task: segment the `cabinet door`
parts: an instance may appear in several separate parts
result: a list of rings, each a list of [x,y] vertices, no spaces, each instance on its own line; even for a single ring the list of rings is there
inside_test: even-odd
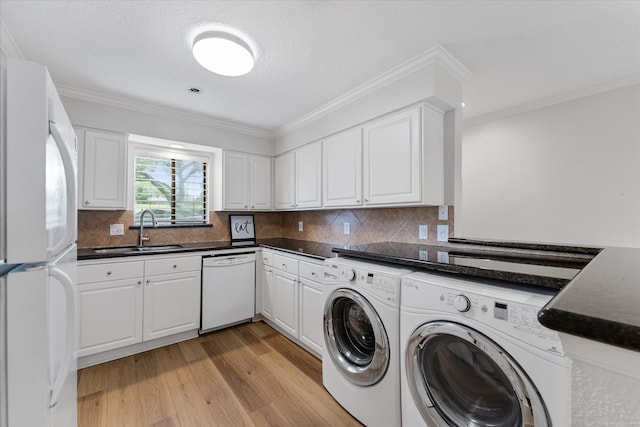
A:
[[[127,135],[88,130],[84,132],[83,146],[82,184],[83,195],[79,209],[126,209],[126,181],[127,171],[126,167],[127,161],[126,151]]]
[[[356,128],[331,136],[323,141],[323,205],[327,207],[358,206],[362,204],[362,128]]]
[[[323,320],[324,302],[321,284],[310,280],[300,279],[300,340],[306,344],[318,354],[322,354],[323,338],[323,331],[322,326]]]
[[[275,209],[288,210],[295,208],[295,156],[294,152],[289,152],[275,158],[274,163],[275,174],[274,178],[275,198]]]
[[[83,284],[78,285],[80,326],[80,332],[78,356],[81,357],[141,342],[142,338],[143,289],[142,283],[142,278]]]
[[[272,162],[271,158],[265,157],[251,156],[249,159],[249,197],[250,209],[255,210],[270,210],[272,207],[271,195],[272,183]]]
[[[247,154],[229,152],[225,152],[224,155],[224,209],[231,210],[244,210],[248,209],[248,165],[249,163]]]
[[[200,318],[201,272],[196,270],[191,272],[170,274],[159,276],[150,276],[145,279],[144,288],[144,304],[143,337],[145,341],[199,328]]]
[[[298,283],[297,276],[289,273],[284,272],[279,270],[275,270],[274,275],[274,322],[294,337],[298,337]]]
[[[321,142],[316,142],[302,147],[295,151],[295,208],[313,208],[322,206],[322,146]]]
[[[421,145],[420,121],[421,115],[420,107],[390,115],[370,123],[363,128],[364,180],[364,205],[416,203],[421,201],[421,163],[420,159]]]
[[[262,296],[263,300],[262,309],[262,314],[266,319],[273,320],[274,296],[274,270],[270,267],[263,267],[263,276],[262,280],[263,292]]]

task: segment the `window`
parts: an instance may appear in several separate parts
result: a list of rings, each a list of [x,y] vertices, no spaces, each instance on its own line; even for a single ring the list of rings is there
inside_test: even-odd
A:
[[[209,172],[208,168],[209,158],[205,156],[192,155],[183,153],[137,148],[134,157],[135,183],[134,200],[135,224],[139,224],[141,211],[145,209],[150,209],[155,213],[159,226],[208,224],[207,180]],[[152,222],[150,215],[145,215],[145,225]]]

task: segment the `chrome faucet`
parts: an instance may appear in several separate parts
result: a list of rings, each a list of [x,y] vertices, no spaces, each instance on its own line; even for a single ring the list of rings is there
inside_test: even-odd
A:
[[[153,228],[157,228],[158,224],[156,217],[153,211],[152,210],[147,208],[142,211],[140,215],[140,230],[139,247],[142,247],[144,241],[149,241],[150,239],[147,234],[146,237],[143,233],[144,225],[144,216],[147,212],[151,215]]]

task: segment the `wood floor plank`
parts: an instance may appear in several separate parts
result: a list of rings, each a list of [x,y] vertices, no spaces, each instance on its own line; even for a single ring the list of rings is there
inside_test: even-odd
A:
[[[109,365],[108,363],[104,363],[80,370],[77,377],[78,384],[77,393],[78,398],[100,391],[106,391],[108,387],[108,369]]]
[[[262,322],[258,322],[230,328],[176,344],[81,370],[78,374],[78,427],[127,427],[272,426],[361,426],[323,389],[321,377],[321,361]]]
[[[130,356],[110,362],[107,398],[107,426],[126,426],[139,425],[142,418],[142,408],[140,404],[140,396],[136,378],[135,367],[133,356]]]
[[[208,405],[214,419],[218,425],[227,426],[232,426],[253,425],[250,418],[235,395],[203,348],[201,344],[195,340],[190,340],[185,342],[180,343],[180,348],[185,356],[186,360],[190,361],[189,365],[200,391]]]
[[[159,366],[156,356],[151,352],[145,352],[135,356],[136,375],[139,391],[141,397],[140,401],[145,425],[154,425],[160,422],[167,420],[176,415],[176,411],[173,402],[165,377]]]
[[[107,406],[106,391],[97,391],[90,394],[86,394],[78,398],[77,407],[78,426],[108,427],[107,420]]]

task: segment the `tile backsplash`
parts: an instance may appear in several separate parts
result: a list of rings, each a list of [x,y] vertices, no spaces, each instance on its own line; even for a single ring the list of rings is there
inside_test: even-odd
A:
[[[328,243],[343,244],[356,244],[387,241],[409,243],[437,244],[436,231],[439,224],[449,226],[449,236],[453,235],[453,207],[449,207],[448,221],[438,221],[438,207],[407,207],[405,208],[344,209],[286,212],[253,212],[257,238],[275,238],[279,237]],[[80,210],[78,214],[78,244],[79,248],[137,245],[140,230],[127,228],[133,223],[133,211],[90,211]],[[229,241],[229,212],[213,212],[209,214],[212,227],[199,228],[153,229],[145,229],[151,239],[149,244],[159,244],[216,241]],[[124,236],[109,236],[109,224],[124,224]],[[428,225],[428,240],[419,240],[419,225]],[[344,222],[350,223],[350,234],[344,235]],[[303,231],[298,231],[298,222],[303,221]]]

